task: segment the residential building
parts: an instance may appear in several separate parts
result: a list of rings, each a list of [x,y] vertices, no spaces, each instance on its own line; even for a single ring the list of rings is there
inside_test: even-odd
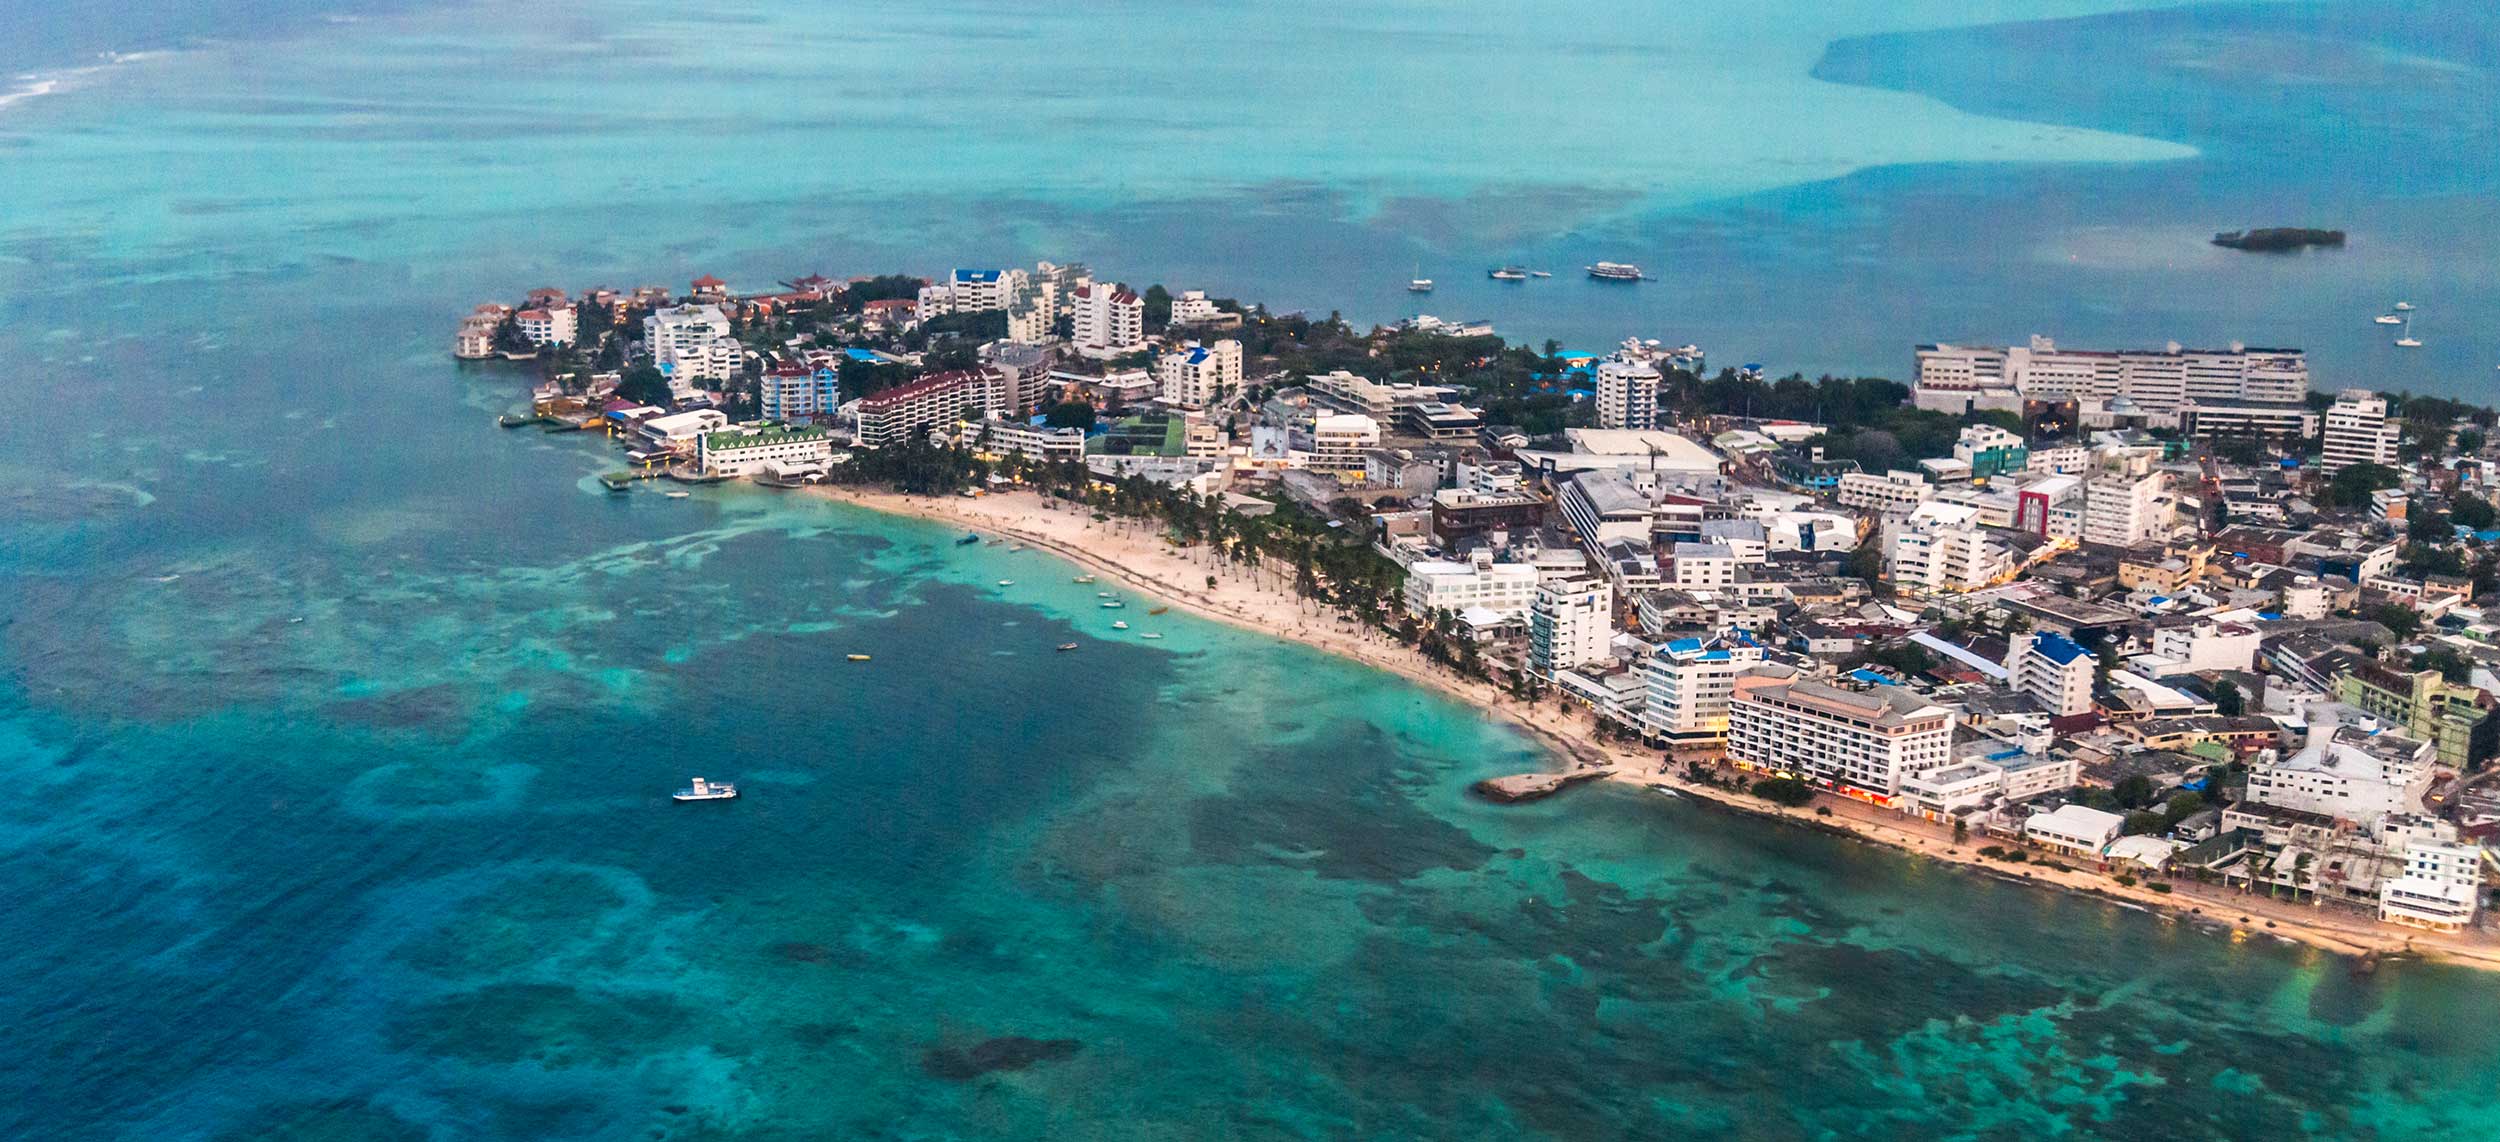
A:
[[[1599,428],[1644,430],[1657,428],[1658,400],[1662,375],[1651,362],[1617,355],[1600,362],[1596,371],[1596,412]]]
[[[1187,290],[1173,298],[1169,321],[1171,325],[1186,326],[1217,322],[1226,316],[1226,312],[1209,299],[1204,290]]]
[[[544,346],[573,345],[578,337],[578,309],[568,303],[521,310],[514,317],[517,328],[533,345]]]
[[[1004,377],[994,370],[978,369],[933,374],[859,400],[857,442],[868,447],[882,447],[925,435],[934,429],[953,426],[965,420],[979,420],[1005,407]]]
[[[698,437],[697,455],[698,471],[707,476],[746,476],[762,469],[769,464],[788,466],[824,465],[830,461],[832,450],[829,434],[822,428],[765,425],[740,428],[725,428],[707,432]]]
[[[766,420],[794,421],[833,416],[839,408],[838,375],[833,368],[787,365],[766,371],[759,383],[760,413]]]
[[[727,427],[728,421],[726,415],[714,409],[697,409],[682,413],[652,417],[641,422],[636,430],[644,443],[656,448],[671,451],[684,452],[696,449],[700,436]]]
[[[1955,413],[1992,409],[2021,413],[2029,402],[2073,402],[2084,425],[2106,424],[2120,415],[2142,416],[2149,427],[2176,428],[2190,409],[2207,406],[2270,406],[2294,412],[2305,400],[2310,380],[2304,354],[2297,349],[2268,349],[2233,345],[2226,349],[2188,349],[2174,343],[2158,350],[2080,351],[2059,349],[2052,339],[2035,335],[2025,347],[1922,345],[1916,349],[1918,381],[1913,397],[1919,408]]]
[[[1954,724],[1951,711],[1901,687],[1879,686],[1863,691],[1840,689],[1820,683],[1747,676],[1736,679],[1729,712],[1728,757],[1750,768],[1793,774],[1842,793],[1889,805],[1905,779],[1943,767],[1949,762]]]
[[[2399,727],[2409,736],[2433,744],[2439,764],[2460,770],[2500,752],[2500,718],[2493,717],[2500,702],[2478,687],[2448,682],[2436,669],[2403,673],[2376,661],[2354,661],[2336,680],[2336,699]]]
[[[2027,444],[2023,437],[1994,425],[1974,424],[1961,429],[1953,453],[1955,459],[1968,465],[1972,478],[1987,479],[2008,473],[2027,471],[2028,455]]]
[[[500,306],[480,306],[477,311],[462,320],[456,335],[454,354],[456,358],[473,360],[495,356],[495,339],[503,318]]]
[[[2482,896],[2484,851],[2480,843],[2456,838],[2454,826],[2425,820],[2397,831],[2393,847],[2401,863],[2399,874],[2379,884],[2379,918],[2383,921],[2445,931],[2459,931],[2473,923]]]
[[[2398,460],[2399,426],[2387,418],[2387,402],[2368,389],[2343,389],[2325,417],[2321,471],[2329,475],[2360,463],[2394,467]]]
[[[1529,610],[1529,668],[1533,675],[1551,679],[1557,672],[1608,659],[1615,630],[1612,618],[1614,591],[1605,580],[1577,579],[1539,583],[1534,589]]]
[[[1018,453],[1043,462],[1080,461],[1084,458],[1087,436],[1083,429],[1072,427],[1049,427],[1006,418],[992,418],[983,424],[983,440],[990,449],[1003,453]]]
[[[1145,348],[1142,298],[1123,284],[1090,282],[1073,288],[1070,295],[1072,341],[1079,354],[1094,359],[1111,359],[1137,353]]]
[[[2164,495],[2166,480],[2164,473],[2152,471],[2140,475],[2122,472],[2106,472],[2093,476],[2086,486],[2083,537],[2086,542],[2124,548],[2164,537],[2169,531],[2170,506]]]
[[[1351,479],[1360,478],[1366,469],[1366,453],[1379,446],[1381,429],[1372,417],[1356,414],[1333,414],[1316,417],[1313,429],[1313,447],[1308,467],[1312,470]]]
[[[1422,617],[1445,611],[1456,613],[1482,609],[1514,621],[1527,615],[1539,589],[1536,568],[1527,564],[1493,562],[1489,553],[1483,553],[1468,562],[1420,561],[1408,566],[1404,589],[1407,612]]]
[[[2098,859],[2110,843],[2117,839],[2123,830],[2125,819],[2122,815],[2077,804],[2068,804],[2048,813],[2035,814],[2024,823],[2024,836],[2033,844],[2087,859]]]
[[[1670,550],[1667,582],[1676,589],[1687,591],[1710,591],[1727,589],[1735,585],[1739,560],[1732,546],[1722,543],[1677,542]]]
[[[1436,490],[1431,507],[1431,535],[1434,543],[1446,551],[1455,551],[1463,541],[1533,534],[1544,520],[1545,504],[1540,497],[1522,492],[1491,493],[1460,488]]]
[[[1863,472],[1851,472],[1840,476],[1836,490],[1836,501],[1843,506],[1863,511],[1882,512],[1912,508],[1930,498],[1935,490],[1919,472],[1895,469],[1880,475]]]
[[[1889,580],[1899,589],[1924,594],[1974,591],[1991,585],[2014,569],[2010,550],[1980,528],[1977,509],[1962,505],[1928,501],[1904,515],[1887,516],[1883,536]]]
[[[1763,648],[1749,638],[1724,637],[1710,640],[1677,639],[1658,647],[1641,662],[1648,695],[1643,714],[1644,734],[1673,751],[1711,755],[1723,753],[1728,733],[1729,708],[1737,675],[1761,665],[1765,656]]]
[[[2256,623],[2247,619],[2202,618],[2155,628],[2153,654],[2176,664],[2172,669],[2180,673],[2200,673],[2210,671],[2248,671],[2254,668],[2257,655],[2262,646],[2263,634]]]
[[[1008,309],[1031,284],[1028,275],[1020,269],[965,269],[957,268],[945,280],[922,287],[918,296],[918,313],[924,319],[952,313],[966,313]]]
[[[2253,766],[2248,776],[2247,799],[2256,804],[2289,808],[2372,826],[2391,813],[2419,813],[2433,776],[2436,757],[2433,745],[2389,731],[2375,731],[2358,726],[2313,725],[2308,746],[2289,758]]]
[[[644,318],[644,344],[655,366],[668,378],[673,393],[682,399],[708,383],[721,384],[734,377],[743,359],[743,350],[732,337],[730,321],[717,305],[691,304],[656,310]]]
[[[2005,663],[2010,689],[2030,696],[2053,716],[2063,717],[2090,712],[2097,661],[2094,655],[2075,642],[2057,633],[2017,634],[2011,639]]]
[[[1190,408],[1203,408],[1216,403],[1240,388],[1242,381],[1242,346],[1238,340],[1222,340],[1207,344],[1189,342],[1177,350],[1159,355],[1155,368],[1161,398],[1166,402]]]

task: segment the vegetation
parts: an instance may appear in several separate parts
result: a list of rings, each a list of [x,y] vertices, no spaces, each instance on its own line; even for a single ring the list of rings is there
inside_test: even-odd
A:
[[[2328,484],[2324,497],[2328,506],[2359,509],[2368,507],[2372,492],[2398,486],[2402,477],[2395,469],[2373,464],[2358,464],[2340,470]]]
[[[1814,800],[1814,789],[1801,779],[1773,777],[1759,780],[1752,784],[1749,791],[1755,796],[1782,806],[1794,808],[1803,807]]]
[[[617,397],[640,405],[664,406],[671,400],[671,392],[665,377],[656,366],[644,362],[623,371],[617,391]]]
[[[2229,680],[2223,680],[2216,684],[2213,691],[2213,697],[2218,714],[2229,717],[2242,716],[2245,712],[2245,698],[2238,686]]]
[[[2400,641],[2411,639],[2420,630],[2420,617],[2415,611],[2398,604],[2389,603],[2379,605],[2367,611],[2365,617],[2386,628]]]

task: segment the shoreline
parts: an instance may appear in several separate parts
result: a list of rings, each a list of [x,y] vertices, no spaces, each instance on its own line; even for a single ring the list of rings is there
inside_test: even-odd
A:
[[[1969,869],[2006,882],[2068,892],[2203,928],[2231,941],[2271,937],[2350,957],[2401,957],[2500,972],[2500,942],[2476,932],[2450,934],[2392,927],[2366,917],[2180,880],[2169,894],[2151,891],[2147,880],[2128,886],[2092,869],[1990,860],[1977,850],[2000,839],[1975,836],[1955,845],[1948,831],[1921,819],[1822,793],[1810,806],[1791,810],[1723,786],[1703,785],[1660,769],[1655,750],[1626,748],[1597,739],[1592,718],[1566,701],[1564,717],[1537,716],[1491,684],[1458,677],[1407,646],[1264,582],[1281,576],[1212,559],[1201,548],[1172,548],[1151,525],[1120,517],[1097,522],[1090,511],[1025,490],[987,493],[974,500],[818,484],[797,492],[873,511],[996,533],[1045,551],[1201,618],[1291,641],[1392,673],[1498,718],[1562,763],[1562,768],[1601,768],[1609,781],[1695,799],[1725,810],[1806,827]]]

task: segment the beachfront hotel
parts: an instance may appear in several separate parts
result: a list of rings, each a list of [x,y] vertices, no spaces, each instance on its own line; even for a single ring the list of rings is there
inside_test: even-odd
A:
[[[1944,766],[1951,758],[1953,718],[1950,710],[1902,687],[1878,686],[1863,691],[1843,690],[1827,684],[1762,677],[1738,678],[1730,701],[1727,756],[1747,768],[1797,776],[1842,793],[1889,805],[1905,778]]]

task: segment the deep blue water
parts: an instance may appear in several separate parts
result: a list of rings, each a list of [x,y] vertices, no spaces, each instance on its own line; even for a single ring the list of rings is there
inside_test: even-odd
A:
[[[2471,353],[2488,297],[2488,142],[2464,143],[2489,76],[2487,16],[2441,8],[2445,38],[2324,18],[2341,9],[2202,10],[1894,36],[1967,14],[1825,4],[1782,25],[1699,5],[1662,80],[1646,13],[1516,22],[1501,7],[1289,9],[1254,27],[1196,10],[940,5],[861,24],[730,4],[691,25],[677,7],[623,3],[552,10],[527,33],[479,8],[306,25],[287,12],[183,48],[0,110],[0,656],[0,1022],[0,1136],[53,1138],[1586,1137],[2476,1137],[2500,1120],[2500,1005],[2488,976],[2407,965],[2357,980],[2331,957],[2015,887],[1658,798],[1607,790],[1508,811],[1469,803],[1465,782],[1537,762],[1521,738],[1389,677],[1173,616],[1155,645],[1116,637],[1064,566],[913,524],[749,489],[608,497],[596,443],[488,427],[523,379],[444,356],[449,321],[477,299],[535,285],[860,272],[1059,255],[1247,297],[1390,317],[1415,260],[1447,283],[1434,308],[1584,344],[1642,331],[1781,366],[1886,369],[1929,336],[2307,340],[2329,384],[2380,365],[2332,322],[2401,289],[2425,307],[2427,374]],[[1025,79],[1061,68],[1167,101],[1104,104],[1057,88],[1025,135],[1143,141],[1065,178],[1026,179],[1055,156],[925,93],[932,42]],[[1421,145],[1290,90],[1291,131],[1224,127],[1278,73],[1334,99],[1343,62],[1385,57],[1392,110],[1488,76]],[[1545,105],[1630,85],[1710,144],[1619,168]],[[2360,236],[2341,256],[2253,261],[2204,251],[2203,233],[2297,207],[2300,185]],[[1480,266],[1520,258],[1560,268],[1622,253],[1674,272],[1634,291],[1558,279],[1497,293]],[[1132,54],[1225,31],[1253,68],[1151,67],[1064,51],[1093,21]],[[1720,46],[1753,35],[1761,105],[1848,119],[1851,131],[1754,128],[1722,88]],[[1068,1041],[1025,1069],[949,1079],[930,1060],[1003,1036]],[[2386,148],[2377,115],[2427,134],[2415,173],[2354,170]],[[664,795],[694,773],[743,781],[739,803],[676,807]],[[2387,70],[2439,73],[2454,99],[2399,103]],[[2074,78],[2011,93],[1990,81],[2078,55]],[[1825,90],[1823,76],[1935,95],[1937,106]],[[2165,46],[2241,44],[2219,77]],[[1788,182],[1871,156],[1963,155]],[[2097,6],[2040,2],[2005,16],[2065,16]],[[1217,103],[1169,103],[1210,74]]]

